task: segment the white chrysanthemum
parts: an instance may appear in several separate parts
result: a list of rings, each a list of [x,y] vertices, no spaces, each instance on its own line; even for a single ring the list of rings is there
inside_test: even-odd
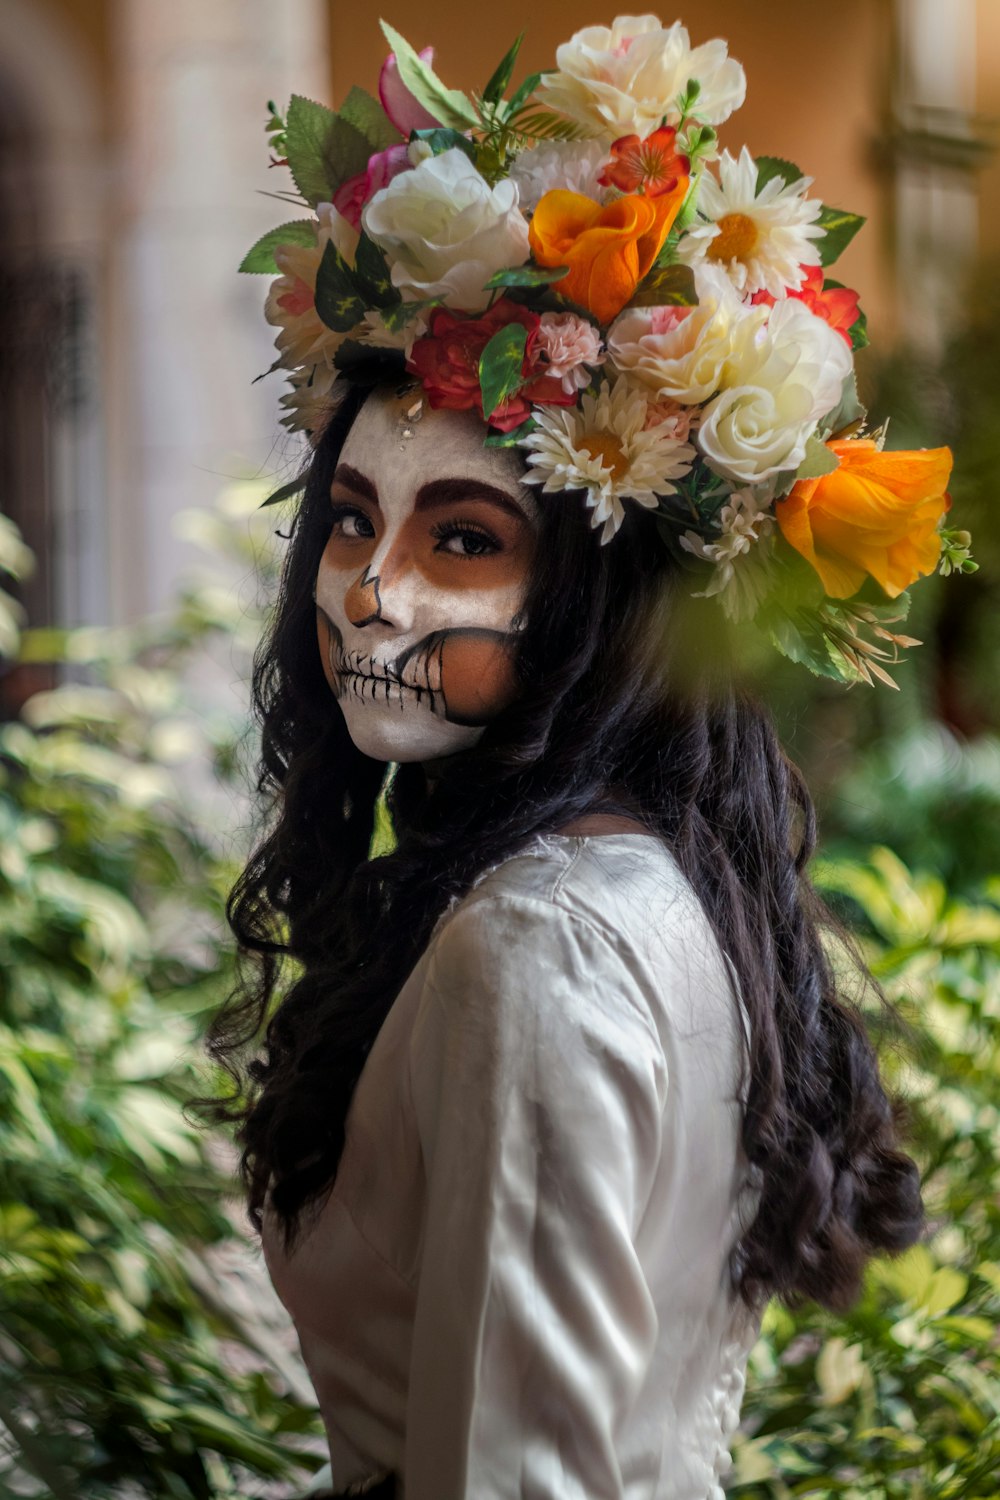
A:
[[[817,242],[826,233],[817,222],[823,204],[804,196],[813,179],[804,177],[789,184],[775,175],[757,192],[758,167],[745,146],[737,159],[724,151],[719,162],[720,182],[706,172],[699,185],[697,209],[701,221],[682,235],[677,247],[678,258],[693,266],[706,259],[724,267],[738,290],[745,296],[764,290],[781,299],[789,288],[798,290],[805,277],[804,267],[821,264]]]
[[[544,142],[521,152],[512,163],[508,176],[518,185],[520,207],[524,213],[531,215],[544,193],[556,189],[572,191],[602,202],[606,191],[596,180],[610,157],[605,140],[587,140]]]
[[[542,485],[542,494],[580,488],[587,492],[586,505],[592,509],[591,526],[603,525],[601,544],[610,540],[624,520],[623,500],[630,499],[647,508],[656,508],[658,496],[675,493],[674,480],[689,472],[695,453],[690,445],[678,441],[661,427],[645,428],[647,400],[621,380],[612,385],[603,381],[596,396],[584,394],[579,407],[533,406],[532,413],[538,428],[520,441],[528,452],[525,482]]]
[[[706,588],[693,597],[718,597],[727,615],[734,622],[750,618],[756,611],[769,585],[774,518],[760,494],[748,488],[733,492],[717,516],[718,540],[707,541],[697,533],[689,531],[680,537],[681,548],[713,565],[712,575]]]
[[[538,92],[546,107],[557,110],[608,141],[633,132],[645,137],[665,121],[676,126],[681,118],[677,103],[691,80],[697,80],[701,89],[692,111],[697,120],[717,126],[744,102],[746,83],[743,66],[728,57],[727,44],[718,38],[692,49],[687,30],[678,22],[665,29],[655,15],[617,17],[611,27],[587,26],[556,50],[557,70],[543,77]]]
[[[291,378],[290,387],[280,399],[278,404],[286,411],[280,423],[291,432],[304,431],[315,444],[330,417],[340,404],[350,388],[347,380],[340,378],[340,372],[332,366],[322,363],[309,368],[299,370]]]
[[[806,445],[821,418],[836,408],[853,365],[848,343],[823,319],[813,314],[801,300],[788,298],[773,305],[764,324],[751,317],[733,324],[729,352],[722,366],[719,393],[706,405],[698,431],[698,445],[711,469],[739,485],[754,484],[797,468],[805,458]],[[749,310],[758,315],[763,308]]]

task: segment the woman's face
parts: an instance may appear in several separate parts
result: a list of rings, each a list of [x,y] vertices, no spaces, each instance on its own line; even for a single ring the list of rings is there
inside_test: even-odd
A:
[[[402,396],[376,390],[361,409],[343,448],[331,488],[331,533],[319,565],[316,584],[317,631],[324,670],[357,749],[374,759],[399,762],[432,760],[473,745],[487,722],[515,697],[514,648],[535,547],[538,504],[518,480],[523,466],[517,450],[484,448],[482,422],[471,413],[431,409],[416,386]]]

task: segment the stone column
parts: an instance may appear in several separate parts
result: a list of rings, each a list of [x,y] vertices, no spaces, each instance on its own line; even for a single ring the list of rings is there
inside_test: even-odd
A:
[[[165,605],[188,561],[187,547],[172,532],[173,516],[185,507],[209,504],[230,477],[247,472],[286,474],[302,450],[277,424],[277,380],[250,385],[272,361],[271,333],[260,316],[267,278],[236,275],[239,260],[259,234],[297,211],[257,192],[289,187],[285,174],[268,170],[264,123],[268,98],[284,103],[292,91],[325,99],[329,74],[324,0],[118,0],[121,152],[115,194],[118,205],[109,292],[111,319],[111,479],[109,487],[112,617],[123,622]]]

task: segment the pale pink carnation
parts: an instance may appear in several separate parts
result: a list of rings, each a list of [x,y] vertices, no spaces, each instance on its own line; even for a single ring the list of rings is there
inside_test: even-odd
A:
[[[697,426],[700,416],[700,410],[669,399],[648,402],[644,429],[661,428],[668,434],[679,442],[686,442],[692,432]]]
[[[543,353],[548,361],[546,374],[560,381],[563,391],[569,394],[587,387],[591,380],[591,370],[603,364],[605,358],[599,333],[593,324],[575,314],[546,312],[542,314],[537,332],[536,353]]]

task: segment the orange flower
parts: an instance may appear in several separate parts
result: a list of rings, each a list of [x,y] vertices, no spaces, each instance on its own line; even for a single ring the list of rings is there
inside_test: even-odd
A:
[[[611,145],[612,160],[603,170],[597,181],[604,186],[613,186],[626,193],[641,192],[650,197],[659,196],[674,189],[680,177],[689,177],[690,159],[676,151],[676,129],[671,126],[661,126],[643,140],[636,134],[622,136]]]
[[[672,190],[655,197],[626,195],[603,207],[588,197],[566,190],[551,190],[541,197],[530,223],[529,235],[532,252],[537,263],[545,267],[569,266],[569,274],[555,286],[558,292],[593,313],[602,325],[610,322],[633,295],[639,282],[650,270],[678,213],[688,187],[688,177],[681,176]]]
[[[894,598],[917,579],[934,571],[940,555],[940,538],[936,526],[950,504],[946,489],[953,459],[949,448],[881,453],[873,440],[830,441],[826,445],[838,460],[838,468],[822,478],[797,481],[787,497],[775,503],[775,515],[785,539],[815,568],[829,597],[846,599],[858,591],[868,575],[875,579],[889,597]]]

